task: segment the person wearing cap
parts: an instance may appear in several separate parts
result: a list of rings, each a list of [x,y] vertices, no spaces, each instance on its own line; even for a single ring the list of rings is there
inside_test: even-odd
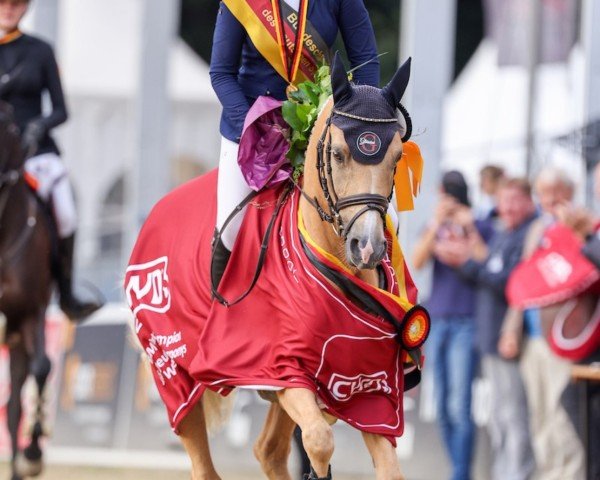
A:
[[[423,233],[414,251],[413,262],[415,268],[421,269],[428,263],[433,263],[431,294],[426,305],[432,317],[431,333],[426,344],[426,367],[433,376],[437,415],[443,441],[452,466],[451,480],[466,480],[472,478],[470,473],[474,446],[475,429],[471,412],[471,395],[476,366],[476,352],[474,346],[475,326],[474,322],[475,306],[475,290],[473,284],[460,276],[455,266],[449,265],[444,259],[453,244],[464,239],[472,245],[474,254],[483,260],[487,253],[486,241],[490,238],[493,232],[490,224],[479,220],[473,220],[466,181],[459,171],[450,171],[443,175],[440,192],[440,199],[433,218]]]
[[[340,31],[352,68],[366,64],[354,72],[353,80],[357,84],[379,86],[380,75],[374,31],[363,0],[277,0],[223,0],[220,5],[215,28],[210,66],[211,83],[223,108],[220,125],[222,135],[217,194],[217,229],[222,233],[214,249],[212,284],[218,286],[243,219],[243,210],[223,229],[226,220],[234,209],[251,191],[238,165],[239,142],[248,111],[260,95],[286,100],[286,92],[305,80],[312,80],[319,66],[331,58],[330,49]]]
[[[516,480],[529,480],[536,468],[529,431],[529,418],[525,391],[517,362],[505,360],[498,352],[498,343],[504,318],[508,308],[505,292],[509,276],[520,260],[526,235],[530,226],[537,216],[536,209],[531,196],[531,188],[527,179],[509,178],[502,181],[498,190],[498,217],[502,227],[494,235],[488,246],[488,254],[483,259],[478,257],[468,241],[457,241],[443,257],[447,263],[455,266],[462,279],[473,283],[477,289],[475,322],[476,328],[476,345],[482,360],[482,372],[490,387],[490,415],[488,425],[492,451],[492,480],[503,480],[508,478]]]

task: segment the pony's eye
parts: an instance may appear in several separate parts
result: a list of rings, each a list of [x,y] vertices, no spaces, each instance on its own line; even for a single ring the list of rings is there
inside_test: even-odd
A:
[[[343,163],[344,159],[344,158],[342,154],[339,150],[332,149],[331,153],[334,160],[339,163]]]

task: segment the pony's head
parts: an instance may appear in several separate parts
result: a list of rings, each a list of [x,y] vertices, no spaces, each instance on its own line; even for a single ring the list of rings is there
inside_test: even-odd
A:
[[[385,233],[385,217],[392,194],[394,173],[397,163],[401,159],[403,142],[409,139],[412,128],[409,115],[400,103],[410,77],[410,59],[400,67],[388,85],[381,89],[369,86],[356,86],[350,82],[340,58],[336,55],[332,67],[332,80],[333,102],[326,106],[315,128],[311,143],[316,142],[317,157],[316,161],[322,193],[319,203],[325,201],[329,209],[318,208],[322,219],[333,223],[339,236],[344,239],[346,262],[359,269],[373,268],[384,258],[387,248]],[[402,114],[403,122],[398,120],[398,108]]]
[[[21,148],[19,130],[14,122],[12,108],[4,102],[0,102],[0,175],[10,170],[20,169],[24,161],[24,156]]]

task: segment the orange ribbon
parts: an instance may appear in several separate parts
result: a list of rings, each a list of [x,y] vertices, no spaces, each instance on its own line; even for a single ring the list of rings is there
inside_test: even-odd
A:
[[[414,209],[414,198],[418,195],[422,179],[424,162],[419,148],[417,144],[411,141],[408,141],[403,144],[403,152],[401,160],[398,164],[394,178],[395,191],[398,211],[408,211]]]

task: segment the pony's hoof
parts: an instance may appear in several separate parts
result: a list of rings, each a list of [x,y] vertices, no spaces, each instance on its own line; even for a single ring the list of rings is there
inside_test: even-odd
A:
[[[14,465],[14,469],[16,473],[13,475],[18,475],[16,478],[20,480],[21,477],[34,477],[40,475],[43,470],[43,461],[41,457],[35,460],[30,460],[25,457],[23,453],[19,453],[16,458]]]

